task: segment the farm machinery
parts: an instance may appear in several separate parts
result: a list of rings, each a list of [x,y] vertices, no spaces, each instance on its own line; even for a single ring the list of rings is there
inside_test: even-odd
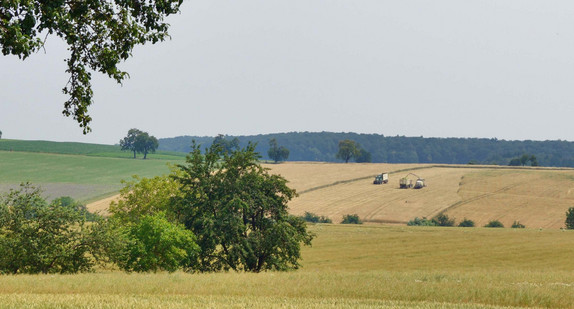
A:
[[[406,189],[410,188],[419,189],[426,187],[426,183],[424,179],[419,177],[418,175],[411,173],[400,179],[400,188],[402,189]],[[411,175],[417,178],[413,186],[413,180],[407,177]]]
[[[384,184],[388,183],[388,173],[384,172],[382,174],[376,175],[374,180],[373,183],[374,184]]]

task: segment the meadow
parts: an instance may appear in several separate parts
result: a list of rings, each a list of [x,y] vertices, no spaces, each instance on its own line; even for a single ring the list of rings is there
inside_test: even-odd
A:
[[[312,246],[304,249],[301,269],[289,272],[190,274],[182,273],[128,274],[112,270],[101,270],[95,273],[74,275],[34,275],[0,276],[0,308],[24,307],[29,308],[217,308],[221,307],[234,308],[295,308],[496,308],[527,307],[572,308],[574,303],[574,265],[570,262],[574,251],[574,232],[557,230],[462,228],[328,225],[318,224],[309,227],[317,236]]]

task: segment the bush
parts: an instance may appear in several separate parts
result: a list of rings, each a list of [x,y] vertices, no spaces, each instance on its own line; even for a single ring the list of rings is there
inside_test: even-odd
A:
[[[565,224],[567,229],[574,229],[574,207],[570,207],[566,213],[566,217]]]
[[[415,217],[415,218],[407,223],[408,226],[436,226],[436,223],[432,220],[430,220],[425,217],[421,218]]]
[[[500,221],[496,220],[492,220],[487,224],[483,227],[492,228],[503,228],[504,226]]]
[[[26,273],[32,274],[41,273],[74,273],[91,270],[95,262],[93,250],[94,246],[99,245],[93,239],[93,229],[84,223],[86,219],[76,208],[64,206],[58,201],[49,204],[42,198],[40,189],[27,184],[22,184],[19,190],[13,190],[0,198],[0,274],[5,273],[13,274]]]
[[[313,213],[307,212],[305,212],[304,216],[301,216],[300,218],[307,222],[314,223],[332,223],[332,220],[329,218],[325,216],[319,216]]]
[[[362,224],[362,222],[357,214],[349,214],[343,216],[342,224]]]
[[[474,227],[475,225],[474,221],[465,218],[464,220],[460,222],[458,226],[461,227]]]
[[[115,261],[122,270],[139,272],[158,271],[165,270],[171,272],[184,268],[190,267],[199,251],[199,247],[196,243],[196,238],[192,231],[185,229],[182,225],[170,223],[162,212],[149,216],[143,216],[139,222],[123,229],[122,233],[125,240],[125,245],[122,252],[116,252]]]
[[[63,196],[52,201],[52,203],[56,203],[61,205],[62,207],[66,207],[71,209],[72,210],[77,212],[86,219],[86,221],[90,222],[94,222],[100,218],[101,217],[97,214],[90,212],[86,207],[86,206],[76,201],[72,198],[68,196]]]
[[[454,219],[450,219],[448,216],[448,215],[442,213],[432,218],[432,221],[438,226],[447,226],[449,227],[454,226]]]
[[[522,224],[518,221],[514,221],[514,222],[511,227],[512,228],[525,228],[525,225]]]

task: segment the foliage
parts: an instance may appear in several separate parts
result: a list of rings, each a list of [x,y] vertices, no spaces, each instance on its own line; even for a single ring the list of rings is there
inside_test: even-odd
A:
[[[0,129],[0,140],[2,137],[2,131]]]
[[[514,221],[511,227],[512,228],[525,228],[525,225],[522,224],[518,221]]]
[[[145,215],[136,223],[127,225],[120,229],[121,236],[124,240],[125,247],[114,254],[114,261],[122,270],[139,272],[158,271],[166,271],[173,272],[179,269],[190,267],[199,250],[194,234],[183,226],[178,224],[172,223],[167,219],[164,213],[160,212],[152,215]]]
[[[217,147],[221,149],[223,151],[227,153],[231,153],[233,151],[239,150],[239,140],[238,138],[234,138],[230,140],[227,140],[224,135],[220,134],[214,138],[212,144],[213,147]]]
[[[489,221],[484,227],[491,228],[503,228],[504,226],[500,221],[496,220]]]
[[[289,150],[286,148],[282,146],[278,146],[276,139],[272,139],[268,142],[270,147],[268,151],[268,156],[277,163],[280,161],[286,161],[289,156]]]
[[[355,160],[358,163],[370,163],[372,160],[372,154],[364,149],[360,148],[357,156]]]
[[[532,155],[524,154],[520,157],[511,159],[508,165],[511,166],[524,166],[530,163],[530,166],[539,166],[538,160],[537,160],[536,156]]]
[[[120,142],[121,150],[128,150],[133,152],[133,158],[136,159],[136,153],[143,153],[144,155],[143,159],[147,159],[147,154],[155,152],[159,145],[158,140],[154,136],[150,136],[149,133],[134,128],[129,130],[127,136],[123,138]]]
[[[450,227],[454,226],[454,224],[455,220],[448,217],[449,216],[443,213],[442,213],[437,215],[431,219],[435,224],[437,226],[441,226]]]
[[[430,220],[425,217],[421,218],[415,217],[414,219],[407,222],[407,226],[436,226],[436,222],[432,220]]]
[[[313,213],[308,212],[304,212],[306,213],[300,218],[307,222],[314,223],[332,223],[332,220],[329,218],[325,216],[320,216]]]
[[[90,270],[95,262],[89,254],[96,245],[91,237],[90,228],[85,225],[85,218],[73,204],[65,205],[58,201],[48,204],[42,197],[39,189],[28,184],[22,184],[19,190],[13,190],[0,198],[0,253],[0,273],[16,274],[21,273],[73,273]]]
[[[461,227],[474,227],[475,225],[474,221],[473,221],[469,219],[463,218],[465,219],[461,221],[458,226]]]
[[[296,195],[295,191],[288,187],[284,178],[278,175],[272,175],[259,164],[254,144],[250,144],[243,149],[225,152],[217,145],[213,145],[202,153],[198,145],[194,143],[186,165],[178,165],[181,174],[172,176],[180,183],[184,197],[177,201],[175,212],[185,226],[193,231],[197,237],[201,250],[197,263],[198,271],[234,270],[256,272],[273,269],[280,270],[299,268],[300,244],[310,245],[313,235],[308,232],[304,221],[288,214],[286,203]]]
[[[349,140],[340,140],[338,146],[338,151],[336,155],[336,158],[345,161],[347,164],[350,159],[355,158],[359,155],[360,147],[355,141]]]
[[[98,71],[120,83],[129,75],[118,68],[118,64],[130,57],[134,46],[148,42],[154,43],[165,40],[168,36],[167,32],[169,25],[163,21],[166,16],[177,13],[183,0],[147,1],[132,1],[114,0],[98,1],[94,0],[78,1],[3,1],[0,7],[0,46],[4,55],[12,54],[24,59],[44,47],[44,43],[49,34],[62,38],[68,46],[67,71],[71,76],[62,92],[70,97],[64,104],[63,114],[74,118],[83,129],[84,135],[91,130],[89,126],[92,118],[88,113],[88,107],[92,104],[91,71]]]
[[[51,202],[55,204],[59,204],[63,207],[73,209],[71,210],[77,211],[80,215],[84,217],[87,222],[93,222],[97,221],[100,217],[99,215],[92,213],[87,209],[85,205],[79,202],[68,196],[63,196]]]
[[[567,210],[566,215],[565,225],[567,229],[574,229],[574,207],[571,207]]]
[[[158,176],[151,178],[142,178],[134,175],[132,181],[121,181],[125,185],[120,191],[121,198],[117,201],[111,201],[109,209],[111,214],[122,223],[135,222],[139,222],[145,215],[153,215],[162,212],[170,214],[173,210],[171,203],[172,199],[182,198],[183,194],[179,189],[179,185],[173,178],[166,176]]]
[[[436,138],[393,136],[384,136],[379,134],[336,133],[330,132],[291,132],[260,135],[242,136],[236,136],[242,141],[240,146],[245,146],[248,141],[258,144],[256,151],[267,154],[267,146],[270,139],[275,138],[279,144],[284,146],[290,150],[289,161],[312,161],[335,162],[339,161],[336,157],[339,141],[347,139],[356,141],[364,149],[372,154],[372,162],[380,163],[419,163],[442,164],[486,164],[507,165],[512,158],[519,157],[524,153],[534,154],[540,166],[574,167],[574,143],[567,141],[510,141],[493,138]],[[214,137],[202,137],[183,136],[172,138],[160,139],[160,150],[178,151],[188,153],[192,140],[205,145],[211,145]]]
[[[346,214],[348,215],[344,215],[341,224],[361,224],[364,222],[362,222],[357,214]]]

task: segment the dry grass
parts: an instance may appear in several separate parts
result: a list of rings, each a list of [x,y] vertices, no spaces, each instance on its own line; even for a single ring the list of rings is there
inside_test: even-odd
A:
[[[96,274],[0,276],[0,308],[188,308],[192,307],[209,308],[269,308],[476,308],[533,307],[572,308],[574,303],[574,265],[570,262],[574,251],[574,232],[554,230],[534,230],[438,228],[326,225],[310,226],[318,236],[313,246],[304,250],[303,269],[294,272],[189,274],[182,273],[128,274],[117,272],[100,272]]]

